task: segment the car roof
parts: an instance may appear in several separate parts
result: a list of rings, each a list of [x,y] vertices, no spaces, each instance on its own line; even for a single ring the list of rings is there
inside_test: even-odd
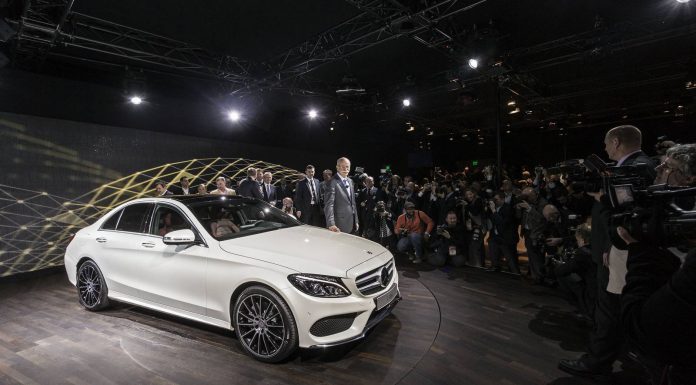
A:
[[[170,195],[162,197],[150,197],[137,199],[130,202],[157,202],[177,201],[187,205],[209,202],[227,201],[228,202],[260,202],[260,200],[254,198],[231,195],[227,195],[207,194],[205,195]]]

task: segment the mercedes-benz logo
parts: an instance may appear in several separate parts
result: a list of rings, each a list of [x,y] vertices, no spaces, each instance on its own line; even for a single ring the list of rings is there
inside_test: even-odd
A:
[[[380,283],[382,287],[386,287],[387,283],[388,285],[389,278],[388,271],[386,267],[384,267],[381,271]]]
[[[374,254],[370,251],[366,250],[366,253],[370,255]]]

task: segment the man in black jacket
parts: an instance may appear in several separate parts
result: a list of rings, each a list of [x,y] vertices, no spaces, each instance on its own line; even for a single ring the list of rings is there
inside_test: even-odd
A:
[[[305,178],[297,182],[294,203],[297,210],[298,219],[302,222],[314,226],[322,226],[324,222],[323,215],[320,204],[320,192],[319,187],[320,183],[318,179],[314,178],[315,170],[314,165],[307,165],[305,171]]]
[[[519,240],[518,235],[518,228],[514,207],[506,202],[506,196],[504,192],[500,191],[494,194],[492,201],[490,201],[488,209],[492,224],[488,240],[489,252],[491,263],[491,270],[496,271],[501,271],[501,256],[504,256],[508,263],[510,272],[516,274],[520,273],[518,264],[517,245]]]
[[[256,179],[257,175],[257,172],[255,168],[249,168],[247,172],[247,178],[242,181],[239,186],[238,194],[245,197],[249,197],[259,199],[263,199],[259,183]]]
[[[464,255],[466,248],[466,244],[464,227],[458,221],[455,211],[449,211],[446,216],[446,224],[437,227],[436,231],[437,237],[432,244],[438,249],[436,253],[430,255],[427,260],[429,264],[436,266],[444,266],[449,258],[453,266],[458,267],[465,265],[465,259]]]
[[[577,244],[577,248],[569,259],[553,264],[553,274],[557,280],[559,285],[559,289],[563,292],[571,303],[577,306],[581,313],[590,320],[593,316],[596,293],[596,272],[597,268],[592,259],[590,240],[591,229],[587,224],[582,224],[575,230],[575,237]]]
[[[590,193],[596,200],[592,209],[592,230],[591,239],[593,260],[597,266],[597,297],[594,314],[594,328],[590,336],[588,352],[576,360],[562,360],[558,363],[560,369],[574,375],[599,379],[607,379],[612,371],[612,366],[622,349],[624,340],[620,325],[620,295],[626,272],[626,254],[612,247],[609,237],[609,229],[608,222],[611,215],[611,210],[605,196],[601,193]],[[649,176],[648,185],[655,177],[653,160],[641,151],[642,135],[638,128],[628,125],[613,128],[607,132],[604,139],[605,149],[609,158],[617,162],[616,166],[646,164],[649,170],[653,170],[653,174]]]

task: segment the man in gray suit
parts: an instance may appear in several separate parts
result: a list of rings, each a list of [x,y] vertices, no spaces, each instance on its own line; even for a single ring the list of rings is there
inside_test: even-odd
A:
[[[338,159],[336,167],[337,172],[330,181],[326,190],[324,212],[328,229],[335,232],[356,233],[359,227],[358,222],[358,211],[355,201],[355,189],[352,181],[348,176],[350,169],[350,160],[344,157]]]

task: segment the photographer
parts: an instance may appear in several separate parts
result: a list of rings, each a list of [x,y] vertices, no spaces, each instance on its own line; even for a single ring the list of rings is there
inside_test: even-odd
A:
[[[399,237],[397,244],[397,250],[400,252],[406,252],[412,249],[416,255],[410,258],[414,263],[422,263],[422,258],[424,250],[423,243],[430,238],[430,232],[433,230],[434,224],[430,218],[423,212],[415,209],[415,204],[411,202],[405,202],[405,213],[399,216],[396,223],[395,231]]]
[[[546,222],[542,212],[547,203],[545,199],[540,197],[534,189],[530,187],[526,187],[522,193],[522,201],[515,206],[518,211],[517,215],[521,218],[522,230],[522,234],[525,240],[525,244],[529,261],[529,269],[535,284],[543,284],[545,276],[544,266],[545,262],[545,257],[543,253],[544,231]]]
[[[379,201],[376,203],[372,215],[371,213],[372,219],[368,223],[366,233],[367,238],[378,243],[387,248],[391,249],[393,237],[392,236],[394,232],[394,226],[391,213],[386,208],[385,201]]]
[[[491,270],[496,272],[501,271],[501,255],[505,257],[508,263],[510,272],[516,274],[520,273],[518,264],[517,245],[519,240],[517,230],[518,226],[513,206],[506,202],[506,194],[502,191],[494,194],[492,202],[490,200],[488,209],[492,224],[488,243],[491,262]]]
[[[696,289],[696,235],[692,232],[683,235],[690,250],[683,262],[668,251],[645,241],[639,242],[623,228],[619,227],[617,232],[628,246],[628,271],[621,301],[621,323],[628,341],[640,354],[641,360],[653,379],[665,378],[668,384],[696,384]],[[671,186],[696,186],[696,144],[675,145],[669,149],[663,162],[658,166],[658,170],[664,173]],[[692,200],[689,207],[681,207],[685,210],[693,210]]]
[[[428,257],[428,263],[437,267],[444,266],[447,262],[449,257],[453,266],[458,267],[465,265],[465,258],[463,255],[466,247],[466,243],[464,237],[464,227],[458,221],[456,213],[453,211],[447,212],[445,224],[437,227],[436,231],[437,237],[433,245],[437,249],[436,253],[432,254]]]
[[[484,201],[475,190],[469,189],[464,192],[464,198],[461,202],[462,206],[462,214],[466,231],[466,240],[468,244],[468,265],[476,267],[483,267],[485,264],[484,239],[485,234],[490,227],[488,219],[486,214]]]
[[[582,224],[575,230],[575,238],[577,242],[577,249],[573,250],[569,258],[565,259],[553,259],[552,270],[559,284],[559,288],[569,300],[571,303],[576,305],[582,314],[590,320],[592,319],[596,294],[596,266],[592,259],[590,244],[591,227],[586,224]]]
[[[609,234],[609,219],[611,215],[611,206],[603,192],[595,193],[587,193],[595,198],[592,210],[592,229],[591,238],[593,259],[597,267],[597,294],[594,315],[594,328],[591,334],[587,353],[575,360],[560,359],[559,369],[574,375],[599,379],[605,379],[611,376],[613,364],[623,348],[623,341],[619,318],[621,309],[620,295],[625,283],[626,267],[626,253],[611,246]],[[652,170],[655,166],[651,159],[641,150],[642,138],[641,131],[636,127],[627,125],[611,128],[604,137],[605,150],[609,158],[617,162],[616,166],[623,166],[645,164]],[[652,182],[655,176],[653,172],[648,182]]]

